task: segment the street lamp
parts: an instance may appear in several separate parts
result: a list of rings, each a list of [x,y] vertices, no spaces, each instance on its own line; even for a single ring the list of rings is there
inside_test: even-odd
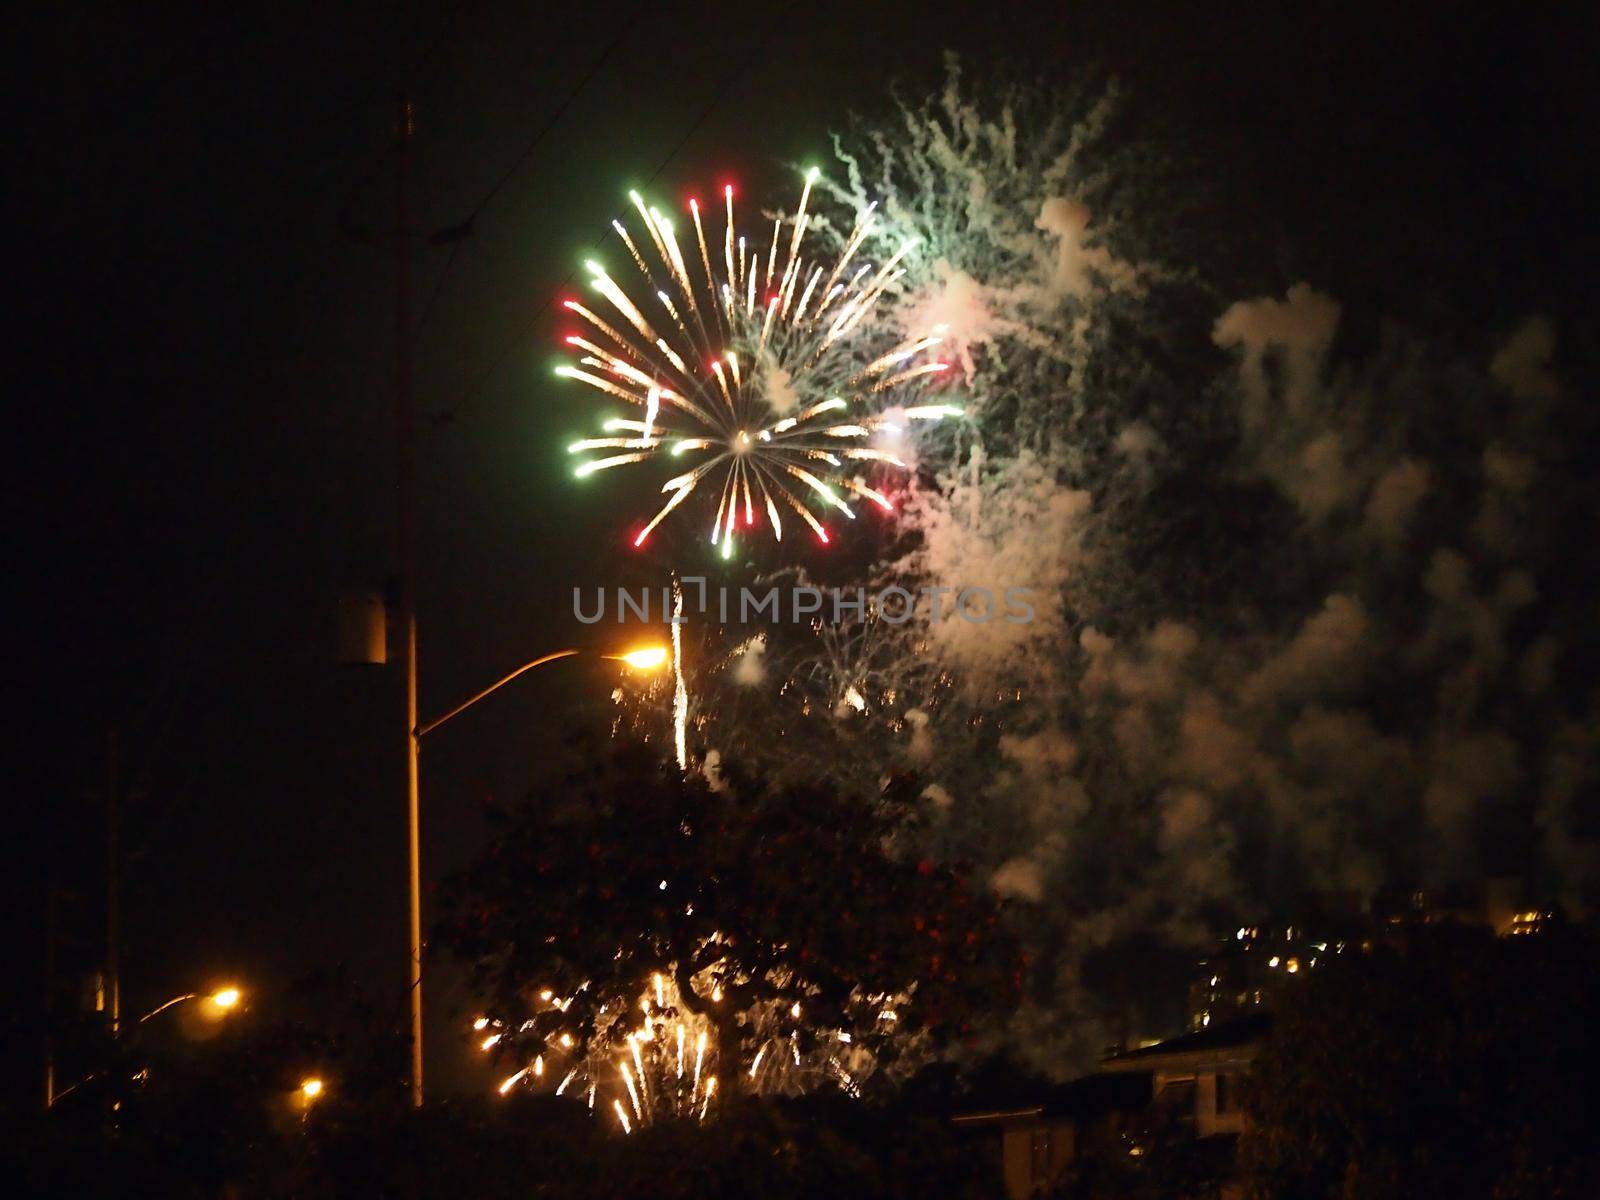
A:
[[[227,985],[212,992],[204,994],[194,992],[181,994],[172,998],[138,1018],[140,1024],[181,1003],[193,1000],[202,1000],[209,1010],[214,1009],[214,1015],[219,1017],[225,1015],[239,1004],[243,994],[237,986]]]
[[[180,994],[171,998],[138,1018],[136,1025],[142,1025],[164,1012],[180,1004],[190,1001],[201,1001],[206,1012],[214,1019],[221,1019],[238,1006],[243,996],[242,991],[236,986],[230,984],[208,993],[193,992]],[[46,1108],[51,1108],[60,1100],[101,1073],[97,1072],[81,1079],[59,1092],[54,1091],[53,1086],[47,1091]]]
[[[430,722],[412,727],[409,735],[408,796],[410,865],[409,915],[411,964],[410,972],[412,1054],[412,1099],[414,1106],[420,1107],[423,1099],[423,1071],[421,895],[420,846],[420,776],[419,761],[421,738],[523,674],[547,663],[585,653],[583,649],[571,648],[547,654],[524,664]],[[636,670],[657,670],[668,661],[668,651],[658,644],[641,647],[619,654],[598,654],[602,658],[621,662]]]
[[[618,656],[606,656],[615,658],[636,669],[643,670],[654,670],[660,668],[667,661],[668,651],[665,646],[651,646],[632,651]]]
[[[303,1078],[288,1096],[291,1107],[298,1109],[303,1123],[309,1120],[311,1110],[326,1094],[326,1086],[322,1078],[312,1075]]]

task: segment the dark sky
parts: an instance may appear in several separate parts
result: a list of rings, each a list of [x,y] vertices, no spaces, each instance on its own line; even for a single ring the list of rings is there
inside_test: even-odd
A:
[[[440,288],[419,346],[419,403],[422,426],[422,710],[439,710],[525,658],[587,637],[570,617],[569,588],[613,579],[620,554],[617,511],[572,483],[562,451],[584,408],[549,375],[556,322],[541,311],[604,229],[626,190],[664,167],[655,191],[671,200],[731,178],[759,192],[788,185],[794,163],[825,160],[827,130],[850,108],[881,109],[886,79],[936,80],[943,48],[1025,78],[1106,65],[1202,148],[1296,247],[1273,287],[1301,278],[1388,311],[1425,311],[1449,297],[1460,320],[1492,322],[1579,303],[1595,245],[1580,183],[1593,136],[1591,17],[1478,13],[1479,5],[910,4],[281,7],[169,6],[155,12],[87,5],[16,30],[7,176],[25,211],[12,225],[18,363],[8,374],[20,612],[12,624],[15,752],[7,792],[12,931],[5,1005],[21,1047],[42,957],[42,898],[50,877],[78,892],[65,911],[68,962],[86,967],[100,933],[99,839],[105,729],[120,729],[129,784],[126,987],[130,1009],[228,973],[268,992],[315,967],[353,978],[398,1006],[404,975],[404,835],[395,672],[336,665],[333,614],[340,585],[380,583],[390,566],[392,273],[387,254],[339,231],[385,227],[391,198],[387,139],[396,92],[406,87],[418,106],[416,209],[424,231],[461,220],[515,161],[620,30],[627,36],[522,168],[483,210]],[[487,703],[431,744],[424,765],[425,859],[431,879],[461,860],[477,836],[479,801],[524,788],[567,718],[601,720],[609,678],[602,668],[562,664]],[[441,986],[431,993],[435,1077],[470,1079]],[[419,305],[439,278],[448,250],[418,252]]]

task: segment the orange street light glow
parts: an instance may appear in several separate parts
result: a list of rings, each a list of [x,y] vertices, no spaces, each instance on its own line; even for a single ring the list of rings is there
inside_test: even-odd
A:
[[[617,657],[629,666],[639,670],[654,670],[663,666],[667,659],[667,649],[662,646],[653,646],[634,650]]]
[[[241,999],[241,992],[237,987],[227,986],[213,993],[208,998],[217,1008],[226,1010],[235,1007]]]
[[[317,1099],[322,1093],[324,1087],[323,1082],[320,1078],[312,1077],[302,1081],[299,1090],[302,1096],[308,1101]]]

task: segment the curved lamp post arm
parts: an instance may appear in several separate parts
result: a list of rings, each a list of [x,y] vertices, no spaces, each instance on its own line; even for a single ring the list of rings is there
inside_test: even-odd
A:
[[[143,1024],[163,1012],[179,1004],[195,999],[210,999],[224,1010],[232,1009],[240,1000],[240,992],[236,987],[230,986],[208,994],[196,992],[183,993],[172,998],[138,1018],[137,1024]],[[104,1072],[94,1072],[49,1097],[46,1107],[49,1108],[66,1096],[92,1080],[100,1077]]]
[[[142,1024],[164,1011],[180,1003],[193,999],[199,998],[199,993],[192,992],[179,995],[167,1001],[139,1018],[138,1023]]]
[[[237,986],[229,985],[208,993],[190,992],[177,995],[140,1017],[138,1023],[143,1024],[163,1012],[183,1002],[194,1000],[205,1000],[214,1005],[219,1012],[224,1013],[232,1009],[240,1002],[241,992]]]
[[[519,667],[459,705],[430,722],[416,728],[413,732],[414,738],[419,739],[463,711],[524,673],[552,661],[582,653],[577,649],[564,649],[540,657]]]

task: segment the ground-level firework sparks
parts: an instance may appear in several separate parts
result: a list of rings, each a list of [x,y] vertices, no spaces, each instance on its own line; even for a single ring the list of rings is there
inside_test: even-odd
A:
[[[722,988],[707,977],[696,980],[697,1005],[688,1004],[671,974],[654,973],[641,990],[636,1004],[603,1007],[594,1031],[582,1042],[559,1021],[574,1000],[544,989],[537,994],[534,1017],[517,1024],[480,1017],[473,1024],[479,1046],[485,1053],[517,1044],[531,1057],[495,1085],[501,1096],[523,1087],[574,1098],[627,1132],[659,1120],[673,1118],[703,1121],[713,1114],[719,1098],[733,1091],[758,1094],[795,1094],[828,1082],[853,1097],[860,1095],[860,1082],[878,1068],[874,1055],[847,1030],[808,1031],[803,1000],[768,1001],[742,1014],[743,1048],[720,1045],[716,1023],[695,1008],[723,1004]],[[859,1006],[882,1030],[894,1033],[906,997],[861,997]]]
[[[890,511],[893,503],[866,478],[869,468],[906,468],[891,446],[874,444],[875,435],[899,433],[893,420],[868,408],[872,400],[948,369],[935,355],[942,330],[931,328],[872,354],[862,325],[879,299],[904,274],[899,264],[915,243],[907,241],[880,266],[856,261],[875,219],[869,204],[832,264],[812,263],[801,255],[815,170],[807,175],[797,211],[789,221],[774,217],[769,242],[764,222],[748,241],[736,224],[732,186],[724,188],[720,254],[714,254],[698,201],[688,203],[694,241],[681,243],[671,219],[630,192],[645,234],[637,240],[620,220],[613,224],[637,271],[627,289],[596,261],[586,265],[603,304],[565,303],[586,327],[565,340],[581,357],[558,372],[643,410],[643,415],[607,419],[602,437],[579,440],[571,453],[605,452],[578,467],[580,477],[617,466],[660,460],[682,465],[661,487],[668,499],[633,538],[639,546],[666,517],[704,485],[718,497],[709,537],[728,557],[738,527],[754,528],[764,515],[774,537],[782,540],[784,516],[795,515],[824,543],[830,539],[819,515],[834,510],[854,520],[851,495]],[[896,410],[902,419],[928,421],[961,412],[948,404],[913,404]]]

